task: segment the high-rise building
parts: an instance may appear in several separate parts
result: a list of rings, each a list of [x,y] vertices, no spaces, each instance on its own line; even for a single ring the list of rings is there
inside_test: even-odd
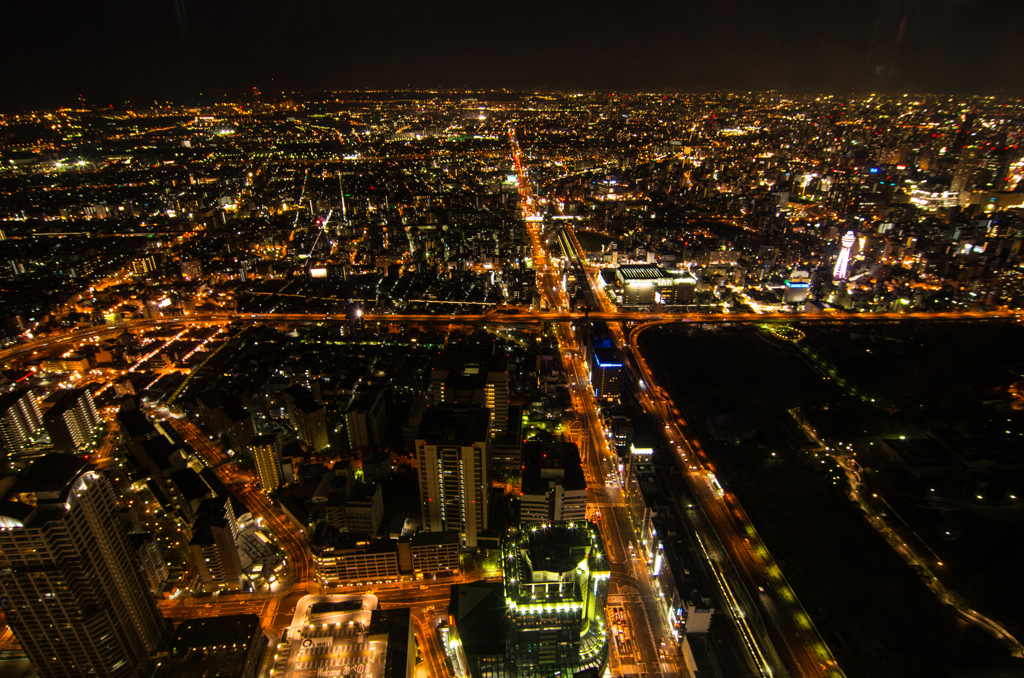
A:
[[[455,530],[461,533],[466,548],[476,548],[478,535],[488,528],[488,468],[490,432],[490,414],[484,407],[433,406],[424,413],[416,441],[416,457],[418,462],[422,520],[423,528],[429,531]]]
[[[73,451],[83,448],[91,442],[94,432],[100,421],[91,393],[86,389],[59,389],[44,400],[49,407],[43,417],[44,426],[49,434],[53,447],[58,450]]]
[[[40,458],[17,480],[0,509],[0,606],[10,627],[42,678],[65,678],[69,676],[91,676],[117,678],[149,677],[153,654],[162,648],[169,631],[149,592],[149,586],[126,536],[128,524],[119,518],[117,500],[113,487],[103,476],[91,470],[83,458],[55,452]]]
[[[453,586],[448,611],[452,625],[441,631],[448,634],[446,646],[458,665],[466,667],[470,676],[500,676],[506,678],[537,678],[555,676],[603,675],[607,663],[609,634],[604,617],[610,566],[595,525],[584,521],[526,525],[502,543],[503,583],[479,582]],[[495,636],[505,641],[496,643]]]
[[[237,528],[230,501],[227,497],[213,497],[202,500],[196,513],[196,519],[192,529],[193,535],[189,545],[200,579],[207,591],[239,589],[242,571],[239,554],[235,542]]]
[[[10,454],[19,451],[28,445],[34,437],[42,431],[43,426],[42,417],[35,396],[27,389],[19,389],[0,396],[0,451]]]
[[[281,458],[281,448],[277,434],[267,434],[254,437],[250,444],[251,451],[255,461],[257,473],[262,487],[265,492],[276,490],[283,484],[283,476]]]
[[[284,390],[284,394],[289,421],[300,439],[314,451],[319,451],[329,446],[326,422],[326,412],[323,405],[316,401],[312,393],[300,385],[294,385]]]
[[[491,432],[502,433],[508,429],[508,375],[507,371],[508,357],[504,352],[496,353],[495,345],[477,344],[468,346],[451,347],[443,354],[431,373],[431,393],[434,404],[482,405],[490,410]]]
[[[358,393],[343,414],[349,449],[365,451],[375,447],[386,446],[385,430],[386,418],[386,412],[384,394],[382,389],[369,392]]]

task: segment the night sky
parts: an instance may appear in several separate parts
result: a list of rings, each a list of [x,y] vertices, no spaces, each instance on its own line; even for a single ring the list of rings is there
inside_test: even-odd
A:
[[[75,104],[80,93],[93,105],[129,101],[141,107],[157,99],[188,103],[260,90],[426,87],[593,89],[779,89],[788,92],[892,91],[1017,94],[1024,90],[1023,3],[1019,0],[711,0],[637,0],[628,3],[605,0],[370,0],[7,0],[1,14],[4,62],[0,75],[0,108],[7,111]]]

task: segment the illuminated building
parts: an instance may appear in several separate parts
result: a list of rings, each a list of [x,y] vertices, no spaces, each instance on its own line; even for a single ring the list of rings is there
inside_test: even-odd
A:
[[[280,451],[280,444],[277,434],[267,434],[254,437],[250,443],[250,447],[255,463],[261,486],[266,493],[278,489],[283,483],[283,476]]]
[[[30,443],[32,439],[42,431],[43,426],[42,417],[36,399],[28,389],[20,389],[0,396],[0,443],[3,451],[9,454],[21,450]]]
[[[428,531],[456,530],[461,534],[466,548],[477,548],[477,535],[488,528],[488,465],[490,438],[490,418],[487,408],[471,407],[433,406],[424,413],[416,441],[416,456],[419,472],[422,525]]]
[[[696,292],[697,280],[690,273],[670,273],[666,270],[653,264],[631,264],[618,266],[615,270],[615,278],[622,289],[621,305],[627,307],[642,307],[656,304],[681,305],[692,303]]]
[[[202,276],[202,262],[194,260],[182,260],[180,265],[182,274],[183,277],[188,280],[196,280]]]
[[[144,276],[156,270],[157,268],[157,263],[154,255],[148,255],[133,260],[131,264],[133,273],[138,276]]]
[[[525,524],[520,531],[502,542],[504,580],[502,585],[482,583],[453,586],[449,609],[449,626],[445,630],[447,651],[455,664],[466,668],[469,675],[475,678],[534,678],[578,675],[584,672],[600,676],[604,671],[608,656],[608,639],[605,612],[610,566],[595,525],[585,521]],[[504,632],[504,643],[500,642],[499,626]]]
[[[73,451],[87,446],[91,441],[95,430],[101,422],[90,392],[86,389],[59,389],[44,400],[49,407],[43,417],[43,421],[54,448],[58,450]]]
[[[409,608],[379,610],[376,595],[311,595],[298,599],[290,626],[282,634],[281,642],[276,646],[271,675],[282,678],[342,678],[354,676],[365,676],[373,678],[412,678],[416,675],[417,647]]]
[[[621,352],[617,349],[605,323],[597,322],[590,325],[584,344],[585,356],[590,373],[590,379],[596,395],[600,400],[618,400],[621,393],[621,374],[623,365]]]
[[[809,274],[805,271],[798,270],[793,272],[789,279],[785,280],[785,286],[783,296],[783,302],[787,304],[797,304],[805,302],[810,295],[811,281]]]
[[[113,487],[102,475],[90,470],[85,459],[68,454],[52,453],[36,461],[12,486],[0,512],[0,606],[10,627],[42,678],[64,678],[68,676],[94,676],[116,678],[142,678],[150,675],[152,653],[162,648],[169,631],[151,596],[143,571],[133,557],[126,534],[129,525],[119,517],[119,508]]]

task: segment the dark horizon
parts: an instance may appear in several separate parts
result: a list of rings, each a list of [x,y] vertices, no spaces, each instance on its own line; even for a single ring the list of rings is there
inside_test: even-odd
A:
[[[397,3],[388,8],[313,1],[285,9],[264,0],[239,5],[225,0],[159,0],[153,4],[116,0],[91,6],[66,0],[47,0],[8,8],[3,36],[12,65],[6,68],[0,89],[0,108],[8,112],[76,105],[81,94],[89,103],[103,106],[128,101],[143,107],[155,100],[196,103],[201,93],[228,92],[365,89],[664,90],[774,90],[807,93],[863,92],[1014,95],[1024,91],[1024,59],[1011,30],[1024,19],[1024,6],[984,0],[876,0],[865,7],[794,0],[770,5],[738,0],[695,6],[652,0],[624,7],[613,3],[523,3],[517,6],[461,0],[427,4]]]

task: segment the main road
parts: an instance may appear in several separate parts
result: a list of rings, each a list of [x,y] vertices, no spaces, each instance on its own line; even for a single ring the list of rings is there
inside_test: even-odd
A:
[[[535,315],[550,319],[568,374],[574,407],[583,427],[578,438],[583,456],[588,488],[588,506],[600,509],[599,529],[611,562],[609,605],[623,608],[635,642],[619,647],[609,633],[610,659],[620,673],[633,673],[653,678],[662,676],[673,677],[681,674],[673,659],[661,660],[658,639],[666,640],[672,636],[662,612],[639,547],[630,549],[632,532],[625,503],[617,483],[605,484],[605,478],[614,468],[615,457],[608,443],[579,345],[571,321],[582,318],[582,314],[567,313],[568,298],[555,270],[550,267],[537,220],[529,215],[533,202],[528,181],[523,170],[518,143],[510,128],[513,157],[518,176],[523,210],[533,254],[533,264],[542,296],[549,312],[534,314],[515,314],[516,319]],[[496,314],[498,319],[504,320],[503,314]]]

